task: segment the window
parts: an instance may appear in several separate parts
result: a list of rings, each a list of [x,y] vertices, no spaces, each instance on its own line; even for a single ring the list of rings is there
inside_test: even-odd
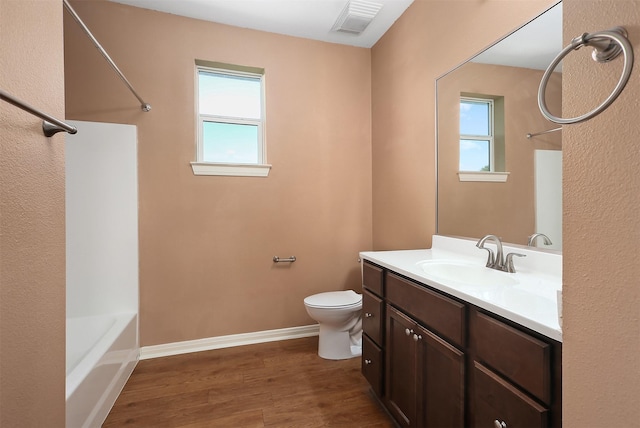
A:
[[[460,104],[459,177],[460,181],[472,181],[503,182],[507,181],[509,173],[505,171],[505,130],[504,97],[496,96],[461,93]]]
[[[191,164],[195,175],[220,175],[267,176],[271,165],[266,165],[266,153],[264,141],[264,69],[201,61],[196,61],[197,152],[197,160]]]
[[[493,122],[494,114],[494,103],[492,99],[469,98],[461,97],[460,104],[460,154],[459,171],[494,171],[494,126]]]

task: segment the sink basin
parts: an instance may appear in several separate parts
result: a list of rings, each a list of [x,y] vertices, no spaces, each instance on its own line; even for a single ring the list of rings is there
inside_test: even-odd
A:
[[[514,285],[518,283],[512,274],[488,268],[482,265],[454,260],[428,260],[419,262],[418,265],[426,275],[444,281],[449,281],[468,286],[505,286]]]

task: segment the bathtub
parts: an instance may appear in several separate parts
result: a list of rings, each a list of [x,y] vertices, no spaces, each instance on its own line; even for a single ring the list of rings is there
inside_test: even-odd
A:
[[[67,428],[98,427],[102,424],[138,361],[139,349],[137,334],[137,313],[120,313],[106,315],[68,318],[66,328],[66,424]]]

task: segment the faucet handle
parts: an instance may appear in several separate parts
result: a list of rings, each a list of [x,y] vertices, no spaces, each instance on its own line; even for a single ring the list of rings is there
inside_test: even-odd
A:
[[[507,272],[510,273],[516,273],[515,268],[513,262],[513,256],[522,257],[526,257],[526,255],[525,254],[515,253],[508,253],[505,260],[505,265],[503,269]]]

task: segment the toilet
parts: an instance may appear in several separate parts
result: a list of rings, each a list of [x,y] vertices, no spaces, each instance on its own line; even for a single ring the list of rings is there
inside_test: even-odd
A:
[[[309,296],[304,299],[305,308],[310,316],[319,323],[319,338],[318,355],[324,359],[339,360],[346,359],[360,356],[362,347],[362,323],[361,319],[362,295],[352,290],[325,292]]]

